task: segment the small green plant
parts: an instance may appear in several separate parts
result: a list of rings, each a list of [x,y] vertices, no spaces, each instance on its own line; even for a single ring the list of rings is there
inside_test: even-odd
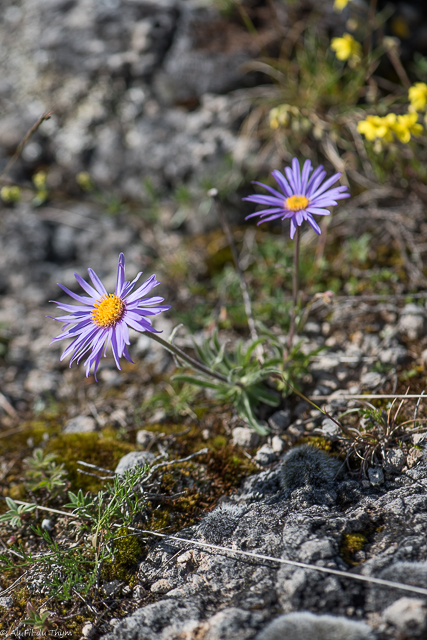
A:
[[[52,617],[52,612],[46,611],[42,613],[38,613],[37,611],[30,601],[26,605],[26,610],[28,618],[23,620],[23,623],[32,626],[40,631],[44,631],[48,629],[49,626],[48,619],[51,615]]]
[[[32,526],[47,551],[42,553],[32,553],[20,546],[11,546],[12,558],[7,551],[0,555],[0,568],[5,572],[19,568],[31,569],[31,575],[40,575],[43,579],[43,589],[46,594],[65,601],[74,599],[76,591],[83,595],[89,594],[94,586],[98,584],[103,563],[113,563],[117,530],[133,524],[135,516],[141,512],[145,505],[145,498],[140,485],[147,473],[149,467],[138,467],[115,477],[112,483],[107,483],[104,489],[95,494],[84,495],[80,489],[77,493],[67,492],[70,502],[64,506],[71,509],[75,517],[70,524],[71,535],[79,541],[67,547],[58,544],[47,531],[37,526]],[[0,517],[0,522],[19,523],[22,514],[33,510],[37,506],[19,507],[10,498],[6,498],[10,511]]]
[[[30,491],[38,491],[43,489],[47,491],[51,494],[59,491],[66,485],[65,481],[66,471],[63,464],[57,465],[55,461],[56,454],[44,454],[43,449],[38,448],[33,451],[33,456],[25,459],[24,462],[27,468],[25,474],[27,482],[27,486]]]
[[[260,365],[254,356],[257,346],[263,342],[262,338],[252,342],[245,350],[242,341],[238,342],[234,352],[226,352],[226,344],[221,344],[216,331],[211,338],[206,340],[200,345],[194,344],[200,360],[209,370],[218,374],[222,377],[223,381],[211,381],[196,375],[178,374],[174,376],[174,380],[185,382],[204,388],[211,389],[216,399],[233,404],[241,417],[250,424],[252,428],[262,435],[269,432],[257,419],[254,412],[256,408],[261,402],[271,406],[277,406],[279,402],[279,395],[275,390],[267,388],[264,383],[275,370],[273,366],[277,361],[267,360]]]
[[[197,417],[192,407],[199,392],[194,386],[187,383],[181,384],[171,384],[165,383],[160,390],[145,400],[140,407],[142,413],[148,412],[152,413],[157,410],[161,410],[171,417],[185,416],[186,415],[195,418]]]
[[[36,509],[36,505],[17,505],[15,501],[9,497],[6,497],[6,502],[10,510],[0,516],[0,523],[10,522],[11,526],[15,527],[19,527],[23,525],[23,516],[30,513]]]

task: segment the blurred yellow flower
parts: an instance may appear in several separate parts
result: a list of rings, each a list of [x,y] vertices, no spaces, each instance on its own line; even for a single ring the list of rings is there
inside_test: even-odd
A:
[[[271,129],[277,129],[281,126],[286,126],[289,122],[289,105],[281,105],[270,110],[269,115],[269,123]]]
[[[422,125],[417,123],[418,115],[417,113],[407,113],[409,114],[401,115],[397,116],[397,121],[393,127],[393,132],[400,141],[404,143],[408,143],[411,139],[411,135],[416,136],[420,135],[422,133],[423,129]]]
[[[40,171],[33,175],[32,179],[33,183],[39,191],[40,190],[44,190],[46,186],[47,173],[44,171]]]
[[[365,136],[367,140],[372,141],[378,139],[382,139],[387,142],[392,142],[394,139],[393,134],[402,142],[406,144],[410,141],[411,135],[416,136],[421,134],[423,130],[422,125],[417,123],[418,116],[415,112],[403,115],[397,115],[392,112],[383,117],[370,115],[364,120],[359,122],[357,126],[358,131]]]
[[[337,37],[332,39],[331,44],[331,49],[335,52],[337,59],[344,61],[349,60],[355,63],[360,62],[362,53],[362,48],[359,42],[357,42],[349,33],[344,33],[342,38]]]
[[[409,100],[411,104],[412,109],[416,111],[422,111],[426,108],[427,102],[427,84],[420,82],[409,88]]]
[[[366,140],[373,141],[378,138],[383,139],[388,142],[392,141],[393,139],[391,128],[397,120],[395,114],[389,114],[383,118],[379,116],[368,115],[365,120],[359,122],[356,129],[368,139]]]
[[[94,184],[92,179],[89,173],[84,171],[83,172],[79,172],[76,176],[76,181],[77,183],[83,191],[90,191],[94,189]]]
[[[351,0],[335,0],[334,5],[334,10],[338,12],[342,12],[343,10]]]
[[[21,195],[21,189],[17,186],[3,186],[0,191],[0,195],[2,199],[5,203],[12,204],[20,201]]]

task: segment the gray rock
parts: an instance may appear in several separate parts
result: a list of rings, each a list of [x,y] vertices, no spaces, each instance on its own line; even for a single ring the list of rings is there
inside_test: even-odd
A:
[[[232,431],[232,444],[240,446],[244,448],[252,448],[256,447],[260,439],[259,434],[252,429],[248,427],[235,427]]]
[[[121,458],[114,472],[119,475],[136,467],[140,466],[148,465],[153,461],[155,457],[151,452],[138,452],[134,451],[127,454]]]
[[[185,629],[189,630],[197,626],[200,615],[200,603],[188,602],[172,598],[168,598],[137,610],[130,616],[119,622],[111,632],[103,636],[103,640],[120,640],[129,639],[137,640],[169,640],[180,633]]]
[[[341,466],[340,461],[324,452],[309,445],[303,445],[292,449],[284,456],[281,471],[281,482],[283,487],[292,491],[301,487],[311,487],[320,488],[331,487],[334,483]]]
[[[408,468],[412,468],[414,466],[419,462],[425,457],[425,452],[415,447],[414,447],[409,450],[409,452],[406,461]]]
[[[402,450],[397,448],[388,450],[385,455],[383,464],[385,472],[392,473],[399,473],[406,464],[406,457]]]
[[[275,454],[279,454],[283,451],[285,444],[282,438],[281,438],[277,435],[272,438],[272,442],[271,444],[273,451]]]
[[[258,613],[245,610],[235,607],[231,607],[218,612],[202,625],[200,631],[205,634],[202,640],[248,640],[253,638],[256,630],[260,628],[264,617]]]
[[[381,384],[383,380],[383,376],[379,373],[375,372],[367,372],[361,376],[360,380],[361,384],[371,389],[375,388]]]
[[[315,322],[307,322],[304,327],[304,333],[308,334],[309,335],[317,335],[321,333],[321,327],[319,323]]]
[[[411,340],[417,339],[421,337],[425,334],[425,312],[424,308],[414,304],[408,304],[403,308],[399,322],[399,328],[400,332]]]
[[[277,455],[273,448],[269,444],[264,444],[257,452],[254,459],[259,464],[264,466],[272,463],[277,459]]]
[[[58,387],[59,383],[59,378],[58,373],[42,371],[37,369],[33,369],[29,373],[25,382],[25,389],[35,395],[50,393],[54,393]]]
[[[121,587],[123,583],[116,579],[104,584],[103,587],[102,586],[105,596],[110,597],[117,597],[121,589]]]
[[[330,437],[337,436],[342,434],[342,430],[340,428],[334,421],[329,418],[326,418],[322,420],[322,422],[321,429],[325,435]]]
[[[381,363],[386,364],[390,364],[394,366],[401,364],[405,362],[407,358],[407,352],[406,348],[401,345],[396,345],[380,351],[378,356]]]
[[[184,10],[177,31],[176,38],[165,60],[161,77],[162,86],[160,88],[164,97],[168,97],[170,101],[183,101],[199,97],[207,93],[224,93],[235,87],[243,80],[241,65],[249,61],[253,54],[253,39],[248,38],[244,29],[236,29],[233,36],[230,32],[230,24],[225,23],[211,8],[202,8],[195,11]],[[218,47],[218,40],[213,35],[216,29],[221,29],[225,41],[232,37],[233,44],[229,43],[227,52]]]
[[[205,516],[202,520],[198,527],[198,531],[207,542],[214,544],[222,544],[222,542],[231,536],[233,532],[237,527],[240,519],[245,512],[245,508],[234,505],[224,504]]]
[[[136,436],[136,443],[141,446],[141,447],[146,448],[152,443],[156,436],[152,431],[142,429],[137,431]]]
[[[278,434],[282,433],[290,426],[291,422],[291,412],[289,409],[285,409],[276,412],[269,418],[268,423],[273,433]]]
[[[416,598],[402,597],[384,610],[383,617],[384,621],[394,626],[400,631],[405,633],[407,637],[415,638],[416,637],[425,637],[424,635],[427,630],[427,608],[425,602]]]
[[[169,581],[165,579],[161,578],[163,579],[158,580],[151,585],[150,592],[158,594],[162,594],[166,593],[170,591],[172,587]]]
[[[53,529],[54,525],[53,521],[50,519],[43,519],[41,524],[41,528],[49,532]]]
[[[377,577],[399,583],[427,588],[427,562],[395,562],[378,573]],[[395,588],[390,588],[384,589],[372,584],[368,590],[367,601],[367,610],[382,612],[399,600],[408,598],[408,592]]]
[[[334,371],[340,364],[340,360],[338,355],[330,354],[318,356],[318,359],[312,362],[310,366],[310,371],[314,373],[317,377],[321,376],[325,373],[329,373]]]
[[[363,623],[350,620],[343,617],[335,617],[328,615],[317,616],[309,612],[299,612],[281,616],[273,621],[260,633],[256,636],[256,640],[284,640],[288,638],[292,638],[292,640],[374,640],[375,636],[369,626]]]
[[[378,467],[374,468],[375,467],[372,467],[368,469],[368,477],[370,482],[372,486],[379,486],[383,484],[384,484],[384,474],[382,468]]]
[[[14,601],[12,597],[8,596],[4,596],[0,597],[0,607],[7,608],[5,609],[9,609],[14,605]]]
[[[87,638],[91,638],[94,635],[95,631],[95,627],[92,622],[88,621],[84,623],[84,624],[81,632],[83,637]]]
[[[89,416],[85,416],[81,415],[76,417],[72,419],[67,422],[63,429],[63,433],[67,434],[78,433],[87,433],[95,431],[97,427],[96,422],[93,418]]]

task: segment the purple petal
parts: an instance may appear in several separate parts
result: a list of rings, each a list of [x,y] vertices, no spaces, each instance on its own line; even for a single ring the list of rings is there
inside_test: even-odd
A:
[[[121,296],[123,298],[130,293],[134,286],[141,276],[143,272],[139,272],[135,278],[131,283],[125,283]]]
[[[56,301],[50,300],[49,302],[55,303],[61,310],[67,311],[73,313],[73,312],[80,313],[86,313],[90,314],[91,312],[90,310],[80,306],[61,303]]]
[[[120,253],[118,265],[117,275],[116,288],[116,292],[115,292],[117,296],[121,296],[125,280],[125,261],[124,254]]]
[[[74,322],[79,322],[84,318],[91,321],[91,317],[90,312],[86,314],[82,312],[82,313],[75,315],[70,315],[58,317],[53,318],[54,320],[62,322],[67,322],[67,324],[76,323]]]
[[[300,165],[298,160],[296,159],[298,158],[293,158],[292,163],[292,169],[295,183],[297,188],[297,193],[302,195],[301,175]]]
[[[330,211],[327,209],[323,209],[309,206],[309,207],[305,210],[311,214],[320,215],[330,215]]]
[[[263,187],[268,190],[271,194],[279,198],[279,199],[283,199],[283,196],[284,194],[269,186],[259,182],[253,181],[252,184],[256,184]]]
[[[302,172],[301,185],[301,195],[304,195],[306,192],[308,180],[310,174],[312,170],[312,166],[310,160],[306,160],[304,164]]]
[[[295,220],[298,226],[301,226],[304,219],[304,211],[302,210],[295,212]]]
[[[294,218],[293,216],[290,220],[290,235],[291,239],[293,239],[297,228],[295,222]]]
[[[111,340],[112,350],[116,365],[119,371],[121,369],[119,362],[119,358],[123,355],[122,354],[119,350],[119,347],[117,341],[117,337],[116,332],[113,332],[112,338]]]
[[[125,347],[123,352],[123,356],[130,362],[133,364],[135,364],[132,360],[127,349],[127,347]]]
[[[306,193],[306,197],[310,198],[312,193],[316,190],[321,183],[324,178],[327,174],[323,169],[321,164],[313,173],[308,183]]]
[[[292,188],[291,187],[286,179],[278,170],[274,170],[272,173],[273,176],[285,195],[290,198],[293,194]]]
[[[79,284],[94,300],[98,300],[100,296],[100,294],[90,285],[78,274],[74,272],[74,275],[76,279]]]
[[[145,307],[147,306],[158,305],[165,300],[163,299],[165,298],[161,297],[157,296],[157,297],[148,298],[141,301],[139,304],[144,306]],[[170,308],[170,305],[162,305],[165,306],[169,308]]]
[[[156,276],[152,275],[149,279],[146,280],[144,284],[140,286],[137,290],[130,294],[130,295],[126,300],[127,303],[130,303],[142,297],[156,286],[161,283],[155,280]]]
[[[283,205],[284,197],[279,198],[272,196],[265,196],[256,194],[242,199],[245,201],[253,202],[258,204],[273,205],[271,206],[278,205]]]
[[[77,301],[82,303],[86,305],[89,305],[93,307],[94,302],[96,302],[97,298],[90,298],[84,297],[74,293],[64,286],[59,283],[57,283],[65,293],[66,293],[71,297]]]
[[[329,206],[333,206],[337,204],[336,200],[335,199],[330,197],[329,192],[325,194],[324,194],[318,198],[314,198],[314,199],[310,201],[310,206],[315,206],[315,207],[319,206],[322,207]]]
[[[99,293],[99,295],[104,296],[108,295],[107,291],[99,278],[95,272],[90,268],[89,267],[88,272],[91,280],[95,287]]]
[[[275,213],[278,213],[285,212],[285,210],[282,206],[281,208],[275,208],[267,209],[253,213],[245,217],[246,220],[255,216],[259,216],[268,215]]]
[[[312,217],[313,216],[307,216],[307,220],[315,232],[319,235],[321,234],[321,230],[319,226]]]
[[[298,195],[297,184],[296,184],[294,175],[291,168],[287,167],[285,169],[286,176],[288,180],[292,190],[292,194],[294,195]]]
[[[340,173],[336,173],[328,179],[319,187],[317,189],[314,193],[312,193],[311,199],[314,199],[313,200],[323,193],[331,186],[340,178],[342,174]]]

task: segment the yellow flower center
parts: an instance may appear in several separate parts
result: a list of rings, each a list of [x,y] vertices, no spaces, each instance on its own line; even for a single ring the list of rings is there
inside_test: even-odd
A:
[[[93,322],[97,325],[104,328],[114,326],[122,318],[125,308],[125,304],[119,297],[114,294],[110,294],[101,297],[94,305],[95,309],[91,313],[93,318]]]
[[[306,208],[310,201],[304,196],[300,195],[293,195],[285,200],[286,208],[292,211],[298,211]]]

